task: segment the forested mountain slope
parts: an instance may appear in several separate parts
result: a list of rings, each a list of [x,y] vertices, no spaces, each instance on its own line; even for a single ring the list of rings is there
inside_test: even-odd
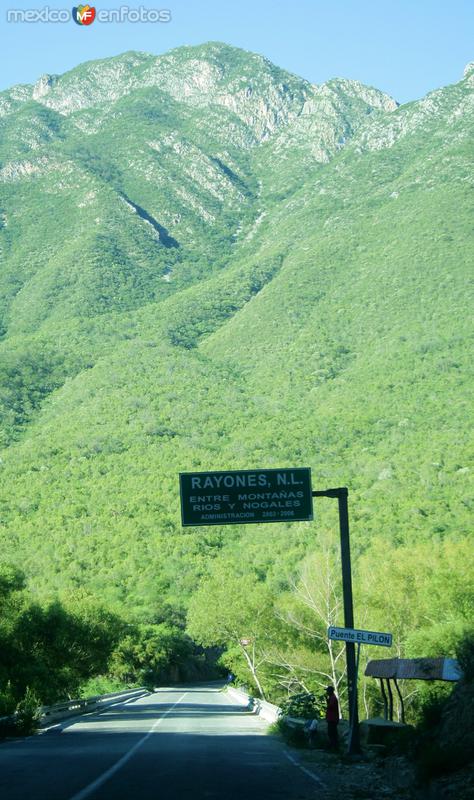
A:
[[[469,67],[463,80],[403,107],[376,90],[341,78],[315,87],[250,53],[215,43],[158,56],[134,53],[83,65],[62,76],[44,76],[34,87],[22,86],[0,94],[0,242],[2,473],[0,522],[2,558],[22,565],[33,590],[43,599],[79,587],[119,609],[150,619],[170,612],[184,613],[202,578],[225,569],[250,576],[278,597],[287,591],[302,562],[336,526],[335,509],[318,504],[315,523],[181,530],[177,473],[197,469],[311,466],[315,487],[348,485],[361,619],[381,624],[380,600],[392,580],[400,648],[410,648],[401,597],[410,574],[399,567],[430,554],[430,567],[419,577],[422,596],[436,598],[435,620],[416,620],[435,649],[446,623],[464,624],[470,589],[467,560],[472,408],[470,403],[472,278],[472,134],[474,71]],[[461,563],[459,585],[439,596],[447,563]]]

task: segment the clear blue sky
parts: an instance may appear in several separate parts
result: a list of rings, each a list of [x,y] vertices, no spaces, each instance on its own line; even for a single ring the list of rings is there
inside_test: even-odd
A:
[[[99,9],[117,9],[121,6],[171,9],[172,21],[166,24],[94,23],[87,27],[70,22],[63,24],[41,23],[6,23],[6,9],[58,8],[71,10],[73,3],[60,0],[2,0],[0,14],[0,89],[19,83],[32,83],[43,73],[62,73],[84,61],[118,54],[131,49],[159,54],[177,46],[218,40],[263,54],[278,65],[315,83],[337,76],[357,79],[388,92],[401,103],[418,98],[435,88],[460,80],[465,63],[474,60],[474,0],[287,0],[133,0],[106,0],[89,3]]]

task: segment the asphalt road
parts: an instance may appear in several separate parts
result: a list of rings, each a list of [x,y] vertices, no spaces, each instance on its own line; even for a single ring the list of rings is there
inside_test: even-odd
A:
[[[203,685],[163,689],[136,701],[117,705],[102,713],[81,717],[33,737],[0,744],[0,799],[5,800],[178,800],[321,800],[326,796],[324,783],[318,775],[300,763],[297,756],[275,737],[266,735],[267,723],[249,713],[216,687]]]

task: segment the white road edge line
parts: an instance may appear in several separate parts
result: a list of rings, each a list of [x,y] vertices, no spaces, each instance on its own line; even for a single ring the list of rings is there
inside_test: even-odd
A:
[[[299,763],[289,752],[285,750],[284,753],[288,760],[295,766],[301,770],[314,781],[324,789],[327,788],[326,784],[314,773]]]
[[[175,707],[183,700],[187,693],[186,691],[153,725],[149,732],[144,736],[126,753],[111,767],[103,773],[94,781],[74,795],[70,800],[84,800],[91,795],[94,791],[100,787],[125,765],[146,740],[152,735],[158,726]]]

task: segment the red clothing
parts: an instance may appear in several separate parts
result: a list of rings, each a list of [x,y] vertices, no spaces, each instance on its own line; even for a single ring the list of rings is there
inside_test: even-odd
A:
[[[329,722],[339,722],[339,707],[337,698],[334,693],[327,696],[326,719]]]

